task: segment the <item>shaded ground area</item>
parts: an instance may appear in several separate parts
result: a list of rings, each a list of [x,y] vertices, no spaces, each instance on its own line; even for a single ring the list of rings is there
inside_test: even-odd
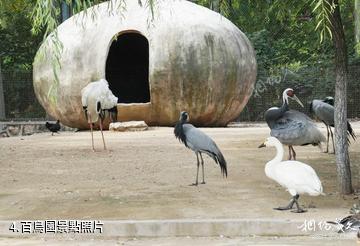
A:
[[[63,132],[56,136],[46,133],[27,136],[0,139],[0,187],[0,220],[23,219],[162,219],[189,218],[263,218],[332,220],[345,216],[356,199],[354,195],[342,197],[336,192],[336,168],[334,156],[320,152],[318,148],[310,146],[296,148],[298,160],[311,164],[317,172],[322,182],[327,196],[314,197],[302,196],[299,204],[309,208],[309,212],[301,215],[288,212],[273,211],[273,207],[287,204],[290,198],[288,192],[266,177],[264,171],[264,164],[275,155],[275,149],[257,149],[269,133],[268,127],[250,127],[246,128],[207,128],[203,130],[213,138],[221,149],[228,163],[228,179],[222,178],[219,167],[209,158],[205,158],[205,172],[207,184],[196,187],[189,186],[194,180],[196,172],[196,156],[175,139],[171,128],[155,128],[142,132],[104,132],[109,151],[103,151],[100,132],[95,132],[95,141],[97,152],[91,152],[90,132]],[[352,165],[360,166],[360,142],[350,145]],[[360,124],[353,124],[357,135],[360,135]],[[358,185],[358,173],[354,173],[354,185]]]

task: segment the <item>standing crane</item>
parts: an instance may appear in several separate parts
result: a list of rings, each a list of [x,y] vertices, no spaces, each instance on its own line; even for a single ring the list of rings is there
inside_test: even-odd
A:
[[[332,97],[327,97],[323,100],[313,100],[310,105],[310,111],[326,125],[327,133],[327,147],[325,152],[329,152],[329,136],[331,133],[331,137],[333,146],[333,153],[335,153],[335,150],[333,134],[331,127],[334,127],[334,108],[333,106],[334,102],[334,98]],[[348,143],[350,142],[349,136],[351,136],[355,141],[356,137],[356,136],[352,128],[350,123],[347,121]]]
[[[279,140],[273,137],[268,137],[264,143],[259,146],[259,148],[273,146],[276,148],[277,152],[275,158],[268,162],[265,167],[265,172],[266,176],[275,181],[285,188],[293,196],[290,202],[287,206],[275,208],[277,210],[288,210],[292,209],[294,204],[296,204],[297,210],[293,210],[292,212],[301,213],[307,211],[299,207],[298,201],[300,194],[308,194],[312,196],[324,195],[322,185],[320,180],[316,173],[312,167],[304,163],[297,161],[290,160],[288,161],[282,161],[283,155],[284,150],[282,145]]]
[[[298,111],[294,110],[289,110],[289,98],[295,100],[303,107],[303,105],[297,97],[294,92],[292,88],[288,88],[283,91],[283,103],[281,107],[273,107],[269,109],[265,112],[265,119],[271,131],[270,135],[277,138],[283,145],[288,145],[289,151],[289,155],[288,160],[296,159],[296,154],[293,145],[299,145],[301,146],[310,144],[315,145],[321,145],[321,142],[325,142],[325,137],[320,131],[315,124],[309,117],[302,113]]]
[[[87,120],[91,130],[92,144],[93,151],[95,151],[94,145],[93,134],[93,125],[99,120],[99,124],[103,142],[104,150],[106,150],[106,146],[103,133],[103,123],[106,115],[106,111],[109,112],[111,122],[117,121],[117,106],[118,98],[115,96],[113,94],[109,88],[108,82],[104,79],[100,79],[100,80],[90,83],[85,87],[81,91],[81,96],[83,109]]]
[[[197,170],[196,181],[192,185],[198,186],[198,178],[200,162],[199,161],[199,156],[200,154],[202,169],[202,184],[205,184],[204,173],[204,163],[202,153],[204,153],[211,157],[216,163],[220,165],[222,175],[227,177],[227,164],[222,153],[213,140],[207,135],[189,123],[187,123],[189,119],[188,113],[183,110],[180,114],[180,118],[175,126],[174,131],[175,137],[181,142],[188,148],[195,152],[197,159]]]

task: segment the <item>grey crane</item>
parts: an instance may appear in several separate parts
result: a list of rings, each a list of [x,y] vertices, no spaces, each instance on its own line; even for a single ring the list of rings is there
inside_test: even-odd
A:
[[[318,100],[316,99],[311,102],[310,107],[310,111],[326,125],[327,133],[327,144],[326,151],[324,152],[329,152],[329,135],[331,135],[332,142],[333,146],[333,153],[335,153],[334,141],[333,134],[331,127],[334,127],[334,108],[333,106],[334,102],[334,98],[329,96],[322,100]],[[351,136],[355,141],[356,137],[356,136],[352,128],[351,124],[347,121],[348,142],[350,142],[349,136],[350,137]]]
[[[101,79],[90,83],[81,90],[82,101],[82,105],[84,110],[85,116],[89,124],[91,130],[92,144],[92,148],[95,152],[93,136],[93,126],[95,122],[99,121],[101,133],[105,151],[106,147],[103,132],[103,123],[105,116],[106,111],[109,112],[111,121],[117,121],[117,106],[118,98],[114,96],[109,87],[108,83],[105,79]]]
[[[288,88],[283,91],[282,99],[283,103],[280,108],[276,107],[272,107],[265,112],[265,119],[271,131],[270,135],[277,138],[283,145],[288,145],[289,151],[289,155],[288,160],[296,159],[296,154],[293,146],[297,145],[301,146],[310,144],[315,145],[319,145],[323,142],[325,142],[325,137],[320,131],[315,124],[309,117],[302,113],[298,111],[294,110],[289,110],[289,98],[290,98],[296,101],[303,107],[303,105],[300,101],[295,94],[293,89]]]
[[[202,177],[203,179],[202,184],[205,184],[204,173],[204,163],[202,153],[204,153],[211,157],[216,163],[220,165],[222,175],[227,177],[227,164],[222,153],[213,140],[207,135],[200,130],[194,127],[192,124],[188,123],[189,117],[188,113],[183,110],[180,114],[180,119],[176,124],[174,130],[175,137],[187,147],[195,152],[197,159],[197,170],[196,181],[191,185],[198,185],[198,178],[200,162],[199,161],[199,155],[201,159],[202,171]]]

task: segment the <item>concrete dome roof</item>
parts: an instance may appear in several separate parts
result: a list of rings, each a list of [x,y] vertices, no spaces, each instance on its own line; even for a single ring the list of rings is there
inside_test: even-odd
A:
[[[49,37],[39,50],[34,62],[34,88],[39,101],[49,114],[71,127],[86,128],[87,125],[82,111],[80,93],[81,89],[91,82],[103,78],[107,79],[115,95],[119,97],[119,120],[144,120],[151,125],[171,125],[178,120],[180,111],[185,110],[189,112],[191,121],[197,125],[208,126],[222,126],[235,119],[240,113],[251,95],[256,77],[256,63],[254,51],[248,39],[237,27],[224,17],[208,9],[184,0],[169,0],[157,1],[153,20],[149,9],[139,6],[137,1],[129,0],[120,6],[109,9],[109,1],[93,7],[93,11],[82,12],[70,18],[58,27],[57,34],[63,45],[57,81],[53,71],[54,50],[55,46]]]

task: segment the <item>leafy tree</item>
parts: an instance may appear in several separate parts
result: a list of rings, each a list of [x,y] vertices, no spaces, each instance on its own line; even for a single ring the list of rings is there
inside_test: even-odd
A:
[[[11,69],[32,70],[32,61],[41,40],[41,36],[32,36],[30,30],[32,26],[31,23],[31,13],[33,9],[34,1],[22,1],[18,0],[14,1],[7,1],[1,0],[0,3],[0,57],[3,70]]]
[[[28,102],[34,102],[34,97],[31,86],[29,89],[30,83],[24,83],[30,81],[32,68],[33,57],[37,50],[42,39],[42,36],[33,36],[30,31],[31,27],[31,14],[35,0],[26,1],[16,0],[12,1],[8,0],[1,0],[0,3],[0,88],[0,118],[5,118],[5,110],[8,117],[13,117],[12,112],[17,113],[23,113],[23,118],[27,112],[32,112],[36,111],[43,114],[40,105]],[[39,116],[29,114],[30,117]],[[4,102],[6,102],[6,109]]]

